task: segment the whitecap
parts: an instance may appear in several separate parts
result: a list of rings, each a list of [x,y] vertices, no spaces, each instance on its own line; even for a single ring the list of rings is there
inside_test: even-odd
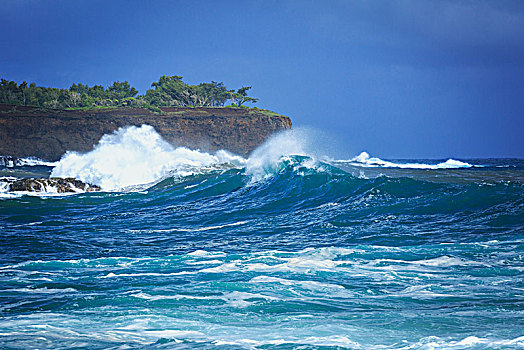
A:
[[[83,154],[75,152],[67,152],[53,169],[50,176],[63,178],[72,177],[87,183],[97,185],[106,191],[119,190],[139,185],[151,184],[168,176],[187,176],[219,168],[224,165],[241,167],[246,163],[245,159],[223,150],[212,154],[183,147],[175,148],[161,137],[150,125],[143,125],[139,127],[131,126],[118,129],[112,134],[104,135],[92,151]]]
[[[18,292],[22,293],[39,294],[57,294],[70,293],[74,293],[78,291],[74,288],[70,288],[56,289],[44,287],[45,288],[17,288],[6,290],[0,291],[1,292]]]
[[[367,167],[399,168],[404,169],[417,169],[426,170],[449,169],[455,169],[477,167],[482,167],[479,165],[474,165],[454,159],[449,159],[443,162],[437,164],[417,163],[397,163],[380,159],[381,158],[372,157],[366,152],[362,152],[357,156],[348,160],[336,160],[335,162],[343,163],[356,166]]]

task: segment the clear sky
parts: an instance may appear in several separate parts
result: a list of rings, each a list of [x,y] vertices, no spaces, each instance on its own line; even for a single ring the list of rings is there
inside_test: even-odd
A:
[[[68,88],[73,82],[107,85],[116,80],[127,80],[142,93],[162,75],[182,75],[186,82],[223,81],[230,89],[252,84],[251,95],[260,99],[258,107],[271,109],[291,117],[295,126],[308,126],[325,131],[348,156],[364,151],[381,158],[415,158],[524,157],[524,1],[484,0],[464,1],[431,0],[359,1],[340,0],[180,1],[46,1],[2,0],[0,6],[0,76],[9,80],[35,82],[39,85]]]

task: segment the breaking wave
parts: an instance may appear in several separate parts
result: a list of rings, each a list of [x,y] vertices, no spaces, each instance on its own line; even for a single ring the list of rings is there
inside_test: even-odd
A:
[[[220,150],[213,154],[183,147],[174,147],[166,141],[150,125],[132,126],[119,129],[112,134],[104,135],[92,151],[86,153],[68,152],[55,164],[50,177],[75,178],[88,183],[100,186],[103,190],[110,191],[126,189],[138,185],[151,185],[167,177],[174,176],[182,177],[217,170],[226,170],[232,168],[244,168],[247,175],[251,176],[252,182],[260,180],[280,170],[286,157],[300,155],[309,157],[311,167],[316,163],[315,157],[307,150],[306,143],[308,139],[305,131],[291,131],[280,133],[275,135],[253,152],[251,156],[247,159],[224,150]]]
[[[446,169],[456,169],[463,168],[480,167],[480,166],[471,164],[454,159],[450,159],[436,164],[418,163],[397,163],[370,156],[367,152],[361,152],[359,155],[349,160],[338,160],[339,163],[344,163],[356,166],[369,167],[397,168],[408,169],[425,169],[429,170]]]
[[[64,178],[73,177],[88,183],[98,185],[104,190],[117,190],[136,185],[150,184],[169,176],[174,175],[185,176],[207,170],[235,166],[241,166],[245,165],[245,159],[223,150],[211,154],[182,147],[175,148],[167,142],[149,125],[144,125],[140,127],[132,126],[118,129],[114,134],[104,135],[92,151],[84,154],[73,152],[69,152],[64,155],[52,171],[51,176]]]
[[[372,157],[366,151],[349,160],[342,160],[330,162],[326,156],[315,151],[316,147],[312,144],[310,134],[307,130],[291,130],[279,133],[273,136],[251,154],[247,159],[224,150],[220,150],[213,154],[183,147],[175,148],[167,142],[148,124],[140,127],[132,126],[119,129],[112,134],[104,135],[92,151],[83,154],[75,152],[67,152],[59,162],[55,163],[51,175],[53,177],[73,177],[88,183],[100,186],[103,190],[110,191],[120,190],[139,185],[150,185],[170,176],[186,176],[216,170],[225,170],[231,168],[245,169],[245,174],[251,177],[250,183],[258,181],[274,174],[282,169],[291,156],[301,156],[306,158],[301,163],[302,167],[319,168],[326,164],[337,165],[344,164],[362,167],[417,169],[447,169],[470,168],[475,166],[468,163],[452,159],[437,164],[415,163],[396,163]]]

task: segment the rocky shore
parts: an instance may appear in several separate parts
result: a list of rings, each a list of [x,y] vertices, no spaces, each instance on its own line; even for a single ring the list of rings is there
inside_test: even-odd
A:
[[[11,178],[1,178],[0,181],[7,192],[39,192],[64,193],[87,192],[91,192],[100,191],[100,187],[95,185],[88,184],[73,178],[40,178],[36,179],[32,178],[19,179]]]

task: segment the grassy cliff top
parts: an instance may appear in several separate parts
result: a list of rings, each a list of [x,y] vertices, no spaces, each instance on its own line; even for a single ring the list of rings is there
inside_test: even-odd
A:
[[[192,117],[197,117],[252,116],[281,117],[284,115],[265,109],[237,107],[162,107],[151,109],[140,107],[111,107],[89,108],[51,108],[0,104],[0,115],[11,116],[25,116],[29,115],[34,116],[38,115],[45,116],[89,117],[90,116],[110,116],[114,117],[123,116],[155,116]]]

